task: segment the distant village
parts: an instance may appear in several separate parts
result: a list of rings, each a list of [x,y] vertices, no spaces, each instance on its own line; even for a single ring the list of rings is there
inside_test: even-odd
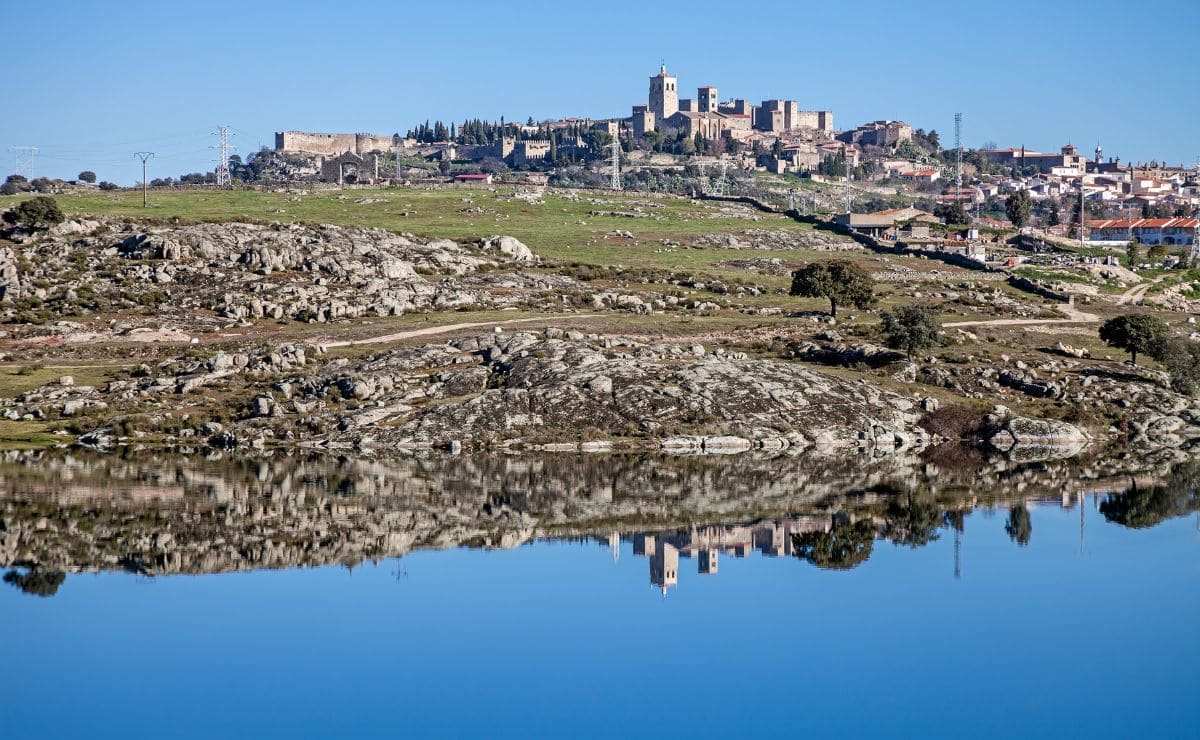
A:
[[[934,130],[927,132],[897,120],[877,120],[838,130],[831,110],[804,108],[795,100],[721,99],[717,86],[700,85],[692,98],[681,97],[678,78],[663,66],[649,80],[646,102],[634,104],[628,116],[605,119],[567,118],[552,121],[425,123],[401,136],[283,131],[275,134],[274,148],[237,167],[256,180],[304,180],[346,186],[437,180],[467,186],[504,182],[575,187],[611,187],[713,194],[761,194],[765,188],[794,207],[845,214],[839,220],[878,238],[896,237],[913,221],[968,223],[975,228],[1010,228],[1003,202],[1019,190],[1029,195],[1029,226],[1048,238],[1079,239],[1079,223],[1085,222],[1084,241],[1194,247],[1199,229],[1200,175],[1195,167],[1107,158],[1099,144],[1088,157],[1071,143],[1050,154],[1022,146],[1001,148],[991,143],[973,150],[955,148]],[[798,182],[848,185],[845,203],[832,186],[822,193],[788,186]]]

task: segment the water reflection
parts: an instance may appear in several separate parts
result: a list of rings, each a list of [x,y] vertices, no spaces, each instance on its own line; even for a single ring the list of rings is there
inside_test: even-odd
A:
[[[1099,510],[1106,522],[1140,529],[1200,510],[1196,483],[1200,469],[1193,461],[1132,472],[1116,461],[1064,462],[1021,467],[998,463],[965,469],[944,469],[919,458],[867,460],[857,458],[574,456],[540,458],[435,456],[380,460],[295,456],[236,460],[150,453],[106,456],[47,453],[10,453],[0,469],[0,559],[5,582],[33,596],[53,596],[72,572],[124,571],[150,576],[363,563],[426,549],[514,547],[535,540],[591,540],[619,554],[622,541],[647,562],[650,583],[665,595],[679,583],[680,560],[694,560],[699,575],[718,575],[722,558],[744,558],[755,552],[767,557],[794,558],[821,569],[850,571],[868,561],[880,540],[916,550],[949,533],[954,537],[954,575],[960,575],[965,516],[976,508],[1006,512],[1002,527],[1016,547],[1028,546],[1034,536],[1030,508],[1048,505],[1079,510],[1081,547],[1085,535],[1086,509]]]

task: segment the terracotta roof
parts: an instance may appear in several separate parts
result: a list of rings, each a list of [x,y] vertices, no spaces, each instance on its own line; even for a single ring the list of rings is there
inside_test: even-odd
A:
[[[1200,219],[1192,218],[1158,218],[1156,219],[1117,219],[1093,221],[1089,224],[1092,229],[1118,229],[1141,228],[1200,228]]]

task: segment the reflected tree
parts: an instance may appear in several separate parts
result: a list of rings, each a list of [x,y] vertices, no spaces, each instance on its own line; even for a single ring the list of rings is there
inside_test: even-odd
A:
[[[9,570],[3,577],[4,582],[16,587],[25,593],[43,597],[49,597],[54,595],[65,580],[65,573],[61,571],[44,571],[37,568],[33,568],[23,572],[19,570]]]
[[[1131,528],[1146,528],[1155,526],[1166,520],[1200,510],[1200,490],[1197,485],[1197,465],[1187,465],[1175,471],[1163,485],[1139,488],[1135,480],[1129,491],[1106,498],[1100,505],[1100,510],[1106,520]]]
[[[1009,537],[1020,546],[1027,546],[1030,541],[1032,529],[1031,517],[1026,505],[1022,504],[1011,508],[1005,526],[1005,530]]]
[[[847,522],[835,523],[829,532],[806,532],[793,535],[795,556],[823,569],[840,570],[851,569],[866,561],[873,551],[875,528],[870,520],[864,519],[851,523]]]
[[[887,537],[896,544],[915,548],[925,546],[938,539],[938,531],[943,525],[943,512],[933,501],[910,492],[896,497],[889,501],[885,515],[887,523]]]

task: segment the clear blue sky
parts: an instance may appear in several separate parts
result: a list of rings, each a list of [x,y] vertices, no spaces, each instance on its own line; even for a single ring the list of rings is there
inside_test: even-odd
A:
[[[213,129],[222,122],[236,128],[238,151],[245,154],[273,142],[274,130],[402,132],[423,119],[628,115],[630,105],[645,100],[647,80],[664,58],[686,94],[702,83],[718,85],[722,97],[797,99],[803,108],[832,109],[839,128],[886,116],[937,130],[951,143],[954,111],[965,113],[965,141],[1051,149],[1070,141],[1090,152],[1097,142],[1123,159],[1194,163],[1200,152],[1200,1],[1180,0],[1138,4],[1108,0],[1018,0],[1001,4],[857,2],[847,8],[800,2],[639,4],[454,2],[227,2],[8,0],[0,4],[0,27],[5,29],[5,73],[0,134],[4,174],[13,168],[11,145],[38,145],[38,175],[72,177],[85,167],[114,182],[130,183],[141,175],[130,153],[141,148],[159,153],[151,176],[212,169]]]

